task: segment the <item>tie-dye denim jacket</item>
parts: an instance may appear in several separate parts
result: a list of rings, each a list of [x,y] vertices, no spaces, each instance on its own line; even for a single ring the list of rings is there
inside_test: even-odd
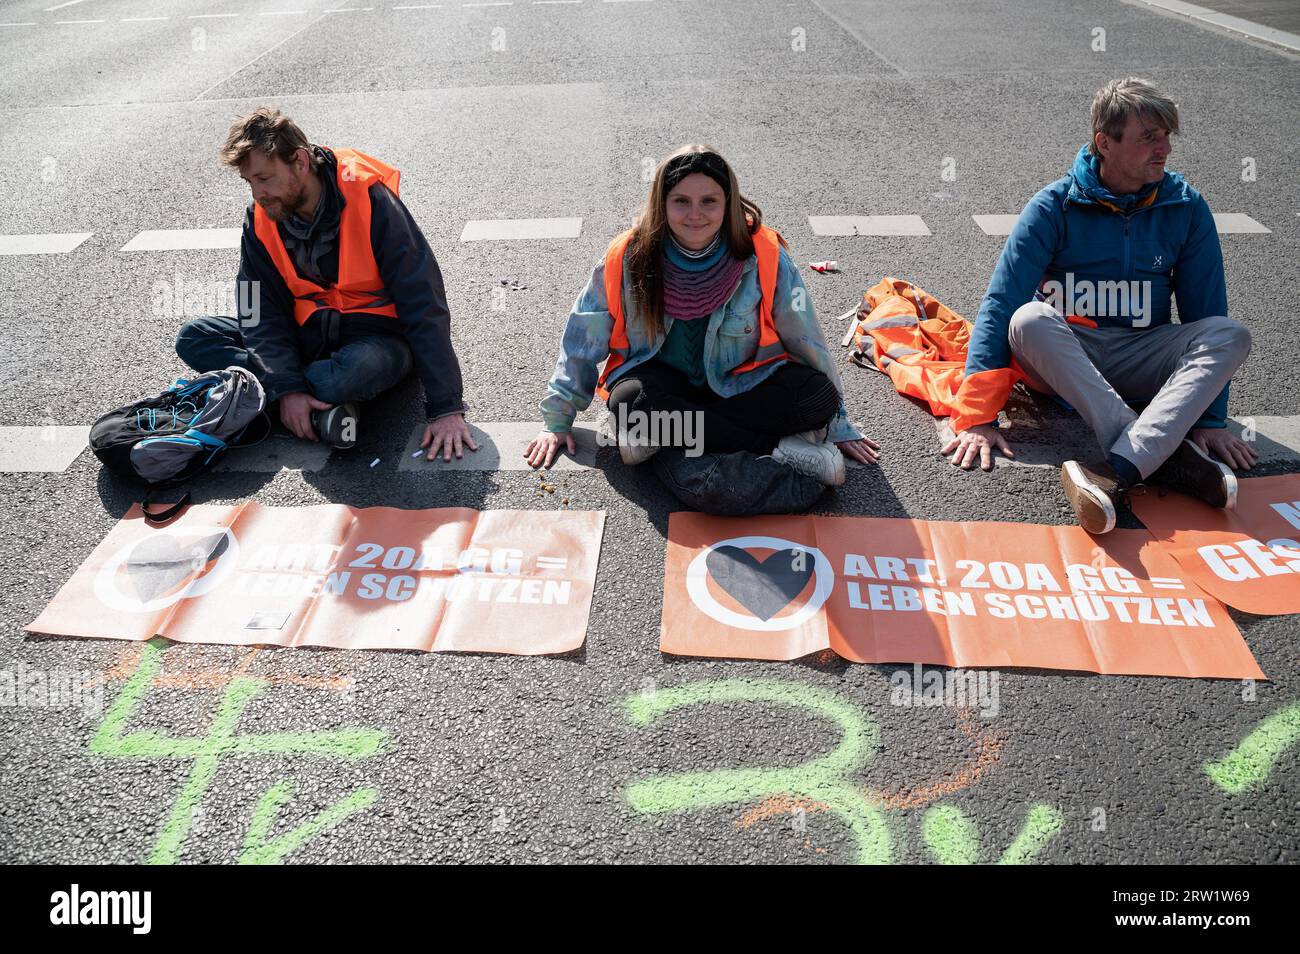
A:
[[[602,256],[568,318],[547,396],[539,403],[545,428],[552,432],[568,431],[579,412],[588,408],[595,391],[601,362],[608,356],[612,322],[604,289],[604,262]],[[724,398],[744,392],[771,375],[784,361],[776,361],[736,376],[731,370],[753,357],[758,347],[760,291],[756,256],[749,257],[737,288],[726,303],[709,315],[703,354],[709,387]],[[790,357],[825,374],[834,383],[842,398],[828,437],[835,442],[859,439],[862,435],[848,420],[839,372],[814,313],[812,302],[798,269],[784,247],[780,251],[773,311],[777,331]],[[623,294],[630,347],[628,358],[612,373],[605,386],[612,386],[625,372],[654,357],[665,340],[672,318],[665,316],[663,329],[652,340],[639,317],[627,269],[623,270]]]

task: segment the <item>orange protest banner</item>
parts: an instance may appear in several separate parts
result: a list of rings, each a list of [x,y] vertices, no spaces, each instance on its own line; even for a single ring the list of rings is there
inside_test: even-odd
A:
[[[463,651],[534,655],[577,650],[585,638],[604,523],[604,512],[484,511],[462,508],[409,510],[331,505],[281,509],[247,503],[236,506],[193,506],[163,528],[150,527],[134,506],[93,552],[27,630],[54,635],[142,640],[158,635],[181,642],[436,651]]]
[[[670,654],[786,660],[829,648],[850,661],[942,664],[955,667],[1023,667],[1107,673],[1192,677],[1265,678],[1224,607],[1179,574],[1178,565],[1143,531],[1114,531],[1099,542],[1079,528],[985,522],[959,523],[848,517],[783,516],[739,519],[676,512],[670,518],[660,650]]]
[[[1220,510],[1176,492],[1161,496],[1152,491],[1131,498],[1134,512],[1187,575],[1204,590],[1234,608],[1254,614],[1275,615],[1300,612],[1300,473],[1239,480],[1238,503],[1233,511]]]

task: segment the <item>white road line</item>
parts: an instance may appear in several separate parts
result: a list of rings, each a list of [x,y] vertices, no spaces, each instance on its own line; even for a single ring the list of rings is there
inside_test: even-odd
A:
[[[43,12],[52,12],[84,2],[84,0],[65,0],[67,1],[45,9]]]
[[[578,238],[581,233],[582,217],[570,218],[472,220],[466,223],[459,241],[499,241]]]
[[[0,473],[62,473],[86,449],[90,425],[65,426],[59,425],[13,426],[0,427]]]
[[[358,12],[372,11],[374,7],[365,7],[363,8],[330,8],[323,11],[327,13]]]
[[[239,73],[291,40],[297,37],[325,18],[326,14],[321,14],[299,28],[266,50],[258,54],[225,77],[198,94],[191,102],[198,102],[210,92],[227,82]]]
[[[193,19],[218,18],[234,18],[240,15],[236,13],[216,13],[214,14],[203,14],[191,15],[186,18]]]
[[[29,21],[25,22],[16,22],[0,23],[0,27],[21,26],[25,26],[36,25],[35,21]]]
[[[987,235],[1000,236],[1005,236],[1010,234],[1019,218],[1019,214],[992,214],[988,215],[972,215],[972,218],[980,229]]]
[[[305,10],[277,10],[275,11],[259,11],[258,15],[265,16],[301,15],[309,12]]]
[[[169,20],[170,16],[157,16],[153,17],[145,17],[123,18],[119,21],[124,23],[131,22],[143,22],[162,21]]]
[[[471,422],[470,429],[479,450],[465,451],[461,459],[427,461],[424,456],[412,457],[419,448],[425,425],[419,425],[413,430],[402,453],[398,455],[397,471],[402,472],[417,472],[434,475],[451,471],[495,471],[516,472],[533,470],[522,455],[528,443],[544,428],[540,421],[519,422]],[[555,459],[550,471],[587,470],[594,468],[598,448],[597,429],[579,422],[571,429],[578,449],[575,459],[563,454]]]
[[[1193,19],[1213,24],[1229,30],[1300,52],[1300,36],[1256,23],[1179,0],[1141,0],[1149,5],[1180,14]]]
[[[215,249],[239,249],[242,229],[238,228],[222,228],[220,229],[193,229],[147,230],[140,233],[122,247],[121,252]]]
[[[1247,442],[1263,461],[1300,461],[1300,415],[1268,416],[1243,417],[1228,420],[1229,429]]]
[[[82,19],[78,20],[68,20],[54,21],[55,25],[95,24],[100,24],[107,21],[103,19]]]
[[[420,5],[404,5],[394,6],[392,10],[410,10],[433,9],[437,9],[442,8],[443,5],[439,4],[424,4]]]
[[[63,233],[16,235],[0,235],[0,255],[57,254],[67,253],[75,249],[94,233]]]
[[[1243,213],[1212,213],[1216,224],[1217,231],[1221,234],[1247,233],[1254,234],[1271,234],[1271,230],[1248,215]]]
[[[469,3],[462,3],[462,7],[488,7],[513,5],[512,2],[473,2]]]
[[[295,470],[305,472],[320,472],[329,462],[333,449],[326,444],[301,439],[285,434],[275,434],[253,447],[231,449],[213,469],[217,472],[277,473],[282,470]]]
[[[534,5],[546,5],[569,4],[580,4],[583,0],[532,0]]]
[[[814,234],[821,236],[928,236],[932,233],[919,215],[851,215],[847,216],[808,216],[808,222]]]
[[[1058,469],[1064,461],[1073,458],[1091,459],[1100,452],[1087,426],[1080,418],[1072,418],[1052,422],[1053,431],[1041,433],[1047,440],[1030,441],[1018,439],[1019,426],[1014,425],[1003,432],[1017,457],[1013,460],[994,453],[995,467],[1026,467],[1044,469]],[[1249,443],[1263,463],[1300,461],[1300,415],[1244,417],[1227,421],[1230,431]],[[941,448],[954,436],[947,417],[935,417],[933,422]],[[1250,477],[1251,471],[1241,471],[1238,475]]]

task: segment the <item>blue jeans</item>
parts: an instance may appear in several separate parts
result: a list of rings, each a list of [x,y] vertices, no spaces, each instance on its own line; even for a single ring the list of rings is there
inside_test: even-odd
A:
[[[303,370],[311,394],[319,400],[332,404],[369,400],[401,381],[412,368],[412,355],[404,338],[392,335],[367,335],[345,340],[331,355],[309,362]],[[199,373],[239,366],[257,374],[265,368],[254,352],[245,347],[237,318],[213,315],[188,321],[181,327],[176,340],[176,352],[186,364]]]

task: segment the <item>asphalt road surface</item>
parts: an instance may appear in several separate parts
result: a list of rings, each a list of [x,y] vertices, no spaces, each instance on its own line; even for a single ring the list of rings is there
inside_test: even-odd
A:
[[[1,255],[0,427],[38,429],[78,447],[75,427],[184,373],[172,349],[179,309],[158,307],[159,288],[232,282],[238,254],[232,247],[123,251],[142,231],[238,229],[248,191],[215,157],[230,120],[265,102],[284,108],[317,143],[358,148],[402,169],[402,196],[433,245],[446,283],[473,421],[534,422],[568,311],[609,239],[630,222],[646,191],[643,169],[686,141],[717,146],[800,261],[838,259],[840,274],[804,273],[828,339],[862,291],[886,275],[908,278],[972,318],[1004,240],[977,227],[972,215],[1015,214],[1037,189],[1064,173],[1086,135],[1090,94],[1109,78],[1144,74],[1172,93],[1184,115],[1172,162],[1220,212],[1245,215],[1266,230],[1222,235],[1232,313],[1253,330],[1254,352],[1232,386],[1232,417],[1274,419],[1283,431],[1300,415],[1296,279],[1300,250],[1300,76],[1295,52],[1143,3],[969,0],[675,0],[404,4],[311,0],[14,0],[0,6],[0,235],[90,235],[51,243],[54,252]],[[21,632],[138,496],[84,451],[48,471],[4,474],[0,669],[73,674],[99,698],[79,706],[9,705],[0,710],[0,861],[82,862],[282,860],[297,862],[939,862],[1293,862],[1300,858],[1300,782],[1294,749],[1282,744],[1247,785],[1222,785],[1208,770],[1272,715],[1274,736],[1295,740],[1300,700],[1296,617],[1233,616],[1271,683],[1242,682],[1001,671],[998,714],[890,705],[890,667],[813,657],[789,664],[671,658],[658,653],[667,514],[679,508],[646,467],[630,472],[606,449],[596,470],[555,472],[553,495],[527,470],[397,470],[422,409],[416,382],[368,407],[358,447],[298,470],[211,473],[193,486],[200,502],[521,508],[605,510],[608,519],[585,649],[561,658],[189,646],[42,638]],[[940,457],[933,421],[876,374],[844,364],[849,415],[885,449],[880,467],[854,470],[818,511],[947,520],[1069,523],[1055,470],[1025,466],[962,474]],[[779,791],[663,813],[641,792],[670,792],[683,773],[794,768],[834,749],[851,726],[874,742],[844,779],[864,795],[864,822]],[[289,734],[288,752],[97,745],[112,701],[129,685],[138,693],[116,727],[211,739],[218,710],[250,678],[258,688],[232,731]],[[577,238],[462,242],[470,220],[581,218]],[[809,215],[919,215],[930,235],[816,236]],[[1018,412],[1012,438],[1059,456],[1078,424],[1042,407],[1045,423]],[[704,701],[639,724],[647,699],[704,681]],[[358,730],[326,752],[312,741],[346,728]],[[1284,453],[1264,473],[1300,470]],[[812,703],[841,702],[839,724]]]

